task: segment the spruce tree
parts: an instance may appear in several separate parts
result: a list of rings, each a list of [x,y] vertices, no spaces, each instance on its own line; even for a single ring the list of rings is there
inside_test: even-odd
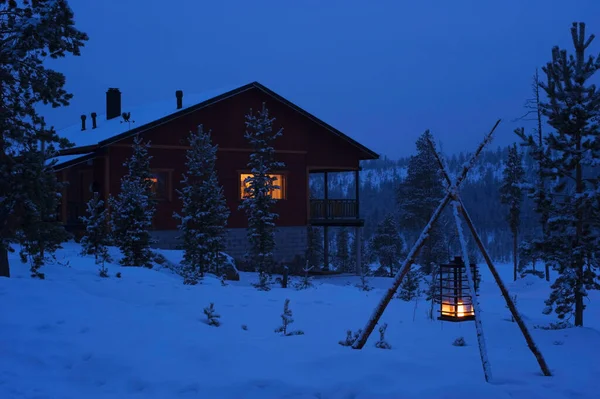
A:
[[[439,166],[434,153],[427,140],[434,140],[428,129],[416,141],[417,154],[409,158],[406,179],[398,185],[397,196],[398,209],[402,226],[406,228],[411,240],[416,240],[427,223],[445,193]],[[425,272],[429,273],[432,263],[436,264],[446,259],[446,252],[444,246],[444,236],[438,228],[434,228],[420,254],[419,261]]]
[[[532,80],[532,97],[526,101],[525,107],[528,111],[519,119],[535,121],[536,125],[533,136],[535,144],[530,150],[529,154],[535,162],[536,175],[535,178],[535,184],[530,186],[527,192],[528,196],[533,199],[535,212],[538,214],[541,231],[541,235],[534,236],[525,243],[528,253],[535,263],[535,259],[541,259],[545,264],[545,275],[546,281],[550,281],[550,262],[545,262],[545,254],[543,250],[543,242],[545,241],[550,205],[550,199],[547,194],[547,178],[543,172],[544,167],[543,160],[546,156],[549,156],[547,147],[544,142],[542,105],[541,94],[541,83],[537,67]],[[523,127],[515,131],[525,141],[527,141]]]
[[[307,245],[306,258],[308,266],[316,270],[320,268],[324,261],[324,239],[320,227],[316,226],[310,226],[310,224],[307,228]]]
[[[86,34],[76,29],[74,23],[74,15],[66,0],[41,0],[33,2],[0,1],[0,221],[0,276],[9,277],[8,251],[10,244],[16,242],[18,233],[27,221],[36,220],[43,214],[36,204],[39,182],[30,178],[32,174],[43,177],[44,198],[50,198],[59,191],[59,187],[50,178],[38,173],[43,166],[47,166],[46,173],[54,163],[46,161],[55,155],[55,151],[68,145],[67,140],[61,140],[53,129],[44,125],[38,105],[67,106],[72,96],[64,90],[65,76],[57,71],[47,68],[46,58],[58,59],[69,54],[78,56],[88,38]],[[44,213],[46,221],[51,215]]]
[[[273,210],[276,201],[271,194],[276,189],[281,189],[275,177],[271,175],[276,169],[284,167],[284,164],[275,160],[275,151],[272,145],[274,140],[282,134],[282,129],[274,132],[273,127],[274,118],[271,118],[264,102],[262,109],[255,115],[250,111],[246,118],[246,132],[245,137],[253,149],[248,166],[252,174],[245,181],[244,198],[239,208],[245,211],[248,218],[248,239],[250,247],[246,256],[247,260],[259,273],[259,282],[255,285],[262,290],[269,290],[268,283],[274,266],[275,232],[275,221],[278,216]]]
[[[121,190],[116,198],[111,198],[110,203],[112,221],[116,243],[123,255],[120,263],[125,266],[137,266],[152,267],[152,253],[150,246],[152,242],[149,231],[152,226],[152,221],[155,210],[154,196],[152,192],[152,184],[150,169],[150,158],[148,151],[149,143],[143,143],[142,138],[136,134],[132,146],[133,154],[124,165],[128,167],[128,171],[121,181]]]
[[[421,293],[420,284],[423,278],[422,272],[418,268],[412,267],[405,276],[400,286],[398,291],[397,298],[401,299],[405,301],[410,301],[420,296]]]
[[[399,265],[403,255],[404,243],[398,231],[397,226],[392,214],[388,214],[381,223],[380,222],[370,243],[370,249],[374,257],[377,258],[382,269],[386,268],[390,271],[387,274],[391,277],[393,277],[395,273],[395,267]]]
[[[554,309],[560,319],[574,314],[574,325],[583,327],[584,300],[588,295],[588,290],[600,288],[596,280],[600,253],[600,189],[598,167],[600,163],[600,93],[592,82],[594,75],[600,68],[600,56],[586,56],[586,51],[594,39],[594,35],[585,38],[585,23],[572,23],[571,32],[575,52],[572,56],[557,46],[552,49],[552,60],[543,68],[548,82],[540,84],[548,99],[540,104],[549,125],[555,130],[544,137],[545,150],[540,148],[533,136],[518,132],[526,144],[535,149],[535,155],[541,160],[543,176],[555,184],[547,189],[545,211],[548,215],[547,230],[542,246],[546,259],[560,274],[552,285],[552,291],[546,304]]]
[[[216,171],[217,145],[212,145],[210,132],[204,132],[201,124],[196,133],[190,132],[189,141],[190,148],[187,152],[186,157],[187,172],[183,176],[182,184],[184,189],[177,191],[183,203],[181,214],[175,212],[174,217],[180,221],[178,227],[182,234],[184,254],[183,265],[184,284],[195,284],[203,277],[205,272],[218,273],[221,254],[225,246],[225,229],[230,212],[227,206],[222,188],[219,184]]]
[[[44,274],[39,271],[49,256],[53,256],[54,252],[61,247],[61,243],[68,239],[69,235],[59,221],[57,210],[59,209],[60,199],[59,191],[63,186],[57,182],[56,176],[52,167],[54,163],[46,164],[46,150],[23,151],[21,162],[25,166],[23,177],[36,184],[23,187],[28,191],[21,194],[28,199],[27,210],[22,216],[20,229],[18,235],[18,240],[21,245],[21,257],[30,259],[30,269],[32,277],[44,278]]]
[[[501,202],[508,206],[507,220],[513,237],[513,278],[516,282],[518,267],[518,234],[521,216],[521,206],[523,194],[521,185],[524,183],[524,178],[525,172],[522,165],[522,157],[517,148],[516,143],[509,148],[508,157],[505,168],[503,172],[503,177],[502,184],[500,188]]]
[[[336,233],[336,245],[335,260],[336,266],[338,270],[346,273],[355,271],[355,265],[353,265],[350,258],[349,246],[349,233],[347,228],[343,227]]]
[[[111,245],[111,229],[108,211],[105,207],[97,192],[95,192],[93,196],[87,203],[87,215],[80,218],[85,227],[85,233],[81,240],[82,250],[82,255],[94,255],[96,264],[101,266],[100,273],[101,277],[108,277],[107,271],[104,263],[112,261],[108,251],[108,246]]]

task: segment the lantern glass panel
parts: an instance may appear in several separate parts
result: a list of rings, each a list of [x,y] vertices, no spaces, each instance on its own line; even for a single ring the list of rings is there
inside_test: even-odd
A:
[[[440,284],[439,294],[440,310],[440,315],[438,319],[452,321],[465,321],[474,319],[474,311],[472,297],[469,288],[468,281],[468,277],[465,271],[464,263],[461,257],[456,257],[453,261],[447,264],[440,265],[440,274],[439,278]],[[477,269],[475,264],[470,264],[471,270],[475,279],[475,288],[477,291],[479,277],[477,274]]]

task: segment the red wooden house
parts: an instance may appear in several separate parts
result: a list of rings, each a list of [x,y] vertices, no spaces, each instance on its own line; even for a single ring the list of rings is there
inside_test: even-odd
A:
[[[177,243],[177,223],[172,214],[182,208],[176,191],[180,186],[181,177],[185,170],[185,154],[188,134],[200,124],[207,130],[211,130],[213,143],[218,145],[217,172],[231,211],[228,223],[227,253],[240,260],[246,248],[246,215],[237,208],[242,200],[242,189],[251,150],[244,136],[245,129],[244,118],[250,109],[259,110],[264,102],[271,116],[275,118],[274,129],[283,128],[283,135],[274,142],[277,159],[285,164],[285,169],[274,171],[282,188],[273,194],[280,199],[274,208],[278,214],[276,259],[283,263],[304,255],[307,244],[307,226],[353,226],[358,229],[363,223],[359,216],[359,198],[357,189],[354,199],[331,199],[326,189],[322,199],[309,199],[309,176],[313,173],[323,173],[327,181],[327,172],[352,172],[358,181],[361,160],[378,159],[377,154],[259,83],[254,82],[241,87],[193,96],[184,95],[179,89],[172,100],[135,109],[121,109],[121,91],[111,88],[106,92],[106,114],[81,115],[81,124],[59,131],[59,135],[75,143],[75,147],[62,151],[55,167],[60,180],[70,183],[63,193],[60,218],[69,230],[79,229],[79,217],[84,214],[87,202],[96,191],[106,198],[119,192],[121,178],[127,172],[123,164],[131,154],[131,144],[134,135],[139,134],[150,143],[151,166],[155,181],[154,188],[158,201],[153,226],[153,233],[160,247],[175,247]],[[128,119],[124,112],[131,114]]]

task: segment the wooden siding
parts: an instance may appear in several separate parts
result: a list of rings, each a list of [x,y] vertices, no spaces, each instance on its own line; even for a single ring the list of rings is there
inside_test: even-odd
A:
[[[274,142],[277,160],[286,164],[282,171],[286,174],[287,198],[276,203],[275,210],[279,215],[277,226],[303,226],[308,224],[309,211],[308,190],[308,172],[311,167],[347,169],[357,169],[359,165],[359,150],[344,140],[258,89],[252,89],[230,98],[158,126],[143,134],[144,141],[150,141],[151,169],[172,169],[171,200],[158,202],[153,228],[160,230],[176,230],[177,222],[173,217],[173,213],[182,209],[176,190],[181,188],[180,179],[185,170],[185,155],[188,133],[200,124],[212,132],[213,143],[219,146],[217,163],[218,179],[223,188],[231,213],[228,223],[229,227],[246,227],[247,220],[243,212],[238,209],[241,202],[239,195],[239,172],[246,169],[251,150],[245,138],[245,116],[251,108],[256,112],[261,109],[264,102],[269,110],[270,116],[275,118],[274,129],[284,128],[283,135]],[[76,170],[90,170],[94,181],[98,183],[99,190],[105,197],[107,188],[113,196],[119,193],[121,177],[127,172],[124,164],[131,154],[132,137],[115,143],[101,150],[90,164],[83,164],[70,168],[67,174],[70,183],[68,202],[86,200],[78,193],[83,188],[77,186],[83,183],[75,178]],[[135,114],[130,116],[135,121]]]

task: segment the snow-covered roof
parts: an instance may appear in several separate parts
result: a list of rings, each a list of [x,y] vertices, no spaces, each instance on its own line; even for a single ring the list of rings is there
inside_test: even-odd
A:
[[[130,108],[122,108],[122,112],[130,112],[132,123],[122,122],[123,118],[121,116],[106,120],[106,113],[97,115],[97,128],[92,129],[92,121],[88,114],[86,122],[86,130],[81,131],[81,122],[60,130],[57,132],[59,136],[63,137],[74,143],[76,147],[95,145],[110,138],[155,121],[217,97],[239,88],[241,86],[236,86],[194,94],[188,94],[184,92],[182,109],[177,109],[176,99],[174,95],[172,99],[136,107]]]
[[[336,129],[277,94],[257,82],[253,82],[242,86],[231,86],[196,94],[184,94],[182,108],[178,110],[176,98],[138,107],[130,108],[122,107],[122,112],[129,112],[131,116],[131,123],[125,122],[121,116],[106,120],[106,114],[100,114],[96,116],[97,127],[93,130],[91,117],[86,120],[86,130],[81,131],[81,122],[57,131],[58,135],[65,138],[74,143],[76,148],[83,147],[80,151],[88,153],[80,156],[89,155],[88,151],[93,151],[93,148],[84,148],[98,145],[104,146],[129,136],[129,131],[133,134],[143,131],[145,125],[149,128],[156,122],[170,116],[177,117],[180,113],[184,115],[189,108],[195,109],[212,104],[216,101],[227,98],[253,88],[259,89],[330,131],[363,151],[367,158],[363,159],[378,159],[379,155]],[[66,161],[62,161],[55,166],[59,167]]]
[[[56,161],[54,169],[56,171],[60,170],[65,166],[72,166],[78,163],[86,161],[94,152],[91,152],[82,154],[63,155],[47,160],[47,164],[52,163],[50,162]],[[79,160],[80,162],[75,161]]]

